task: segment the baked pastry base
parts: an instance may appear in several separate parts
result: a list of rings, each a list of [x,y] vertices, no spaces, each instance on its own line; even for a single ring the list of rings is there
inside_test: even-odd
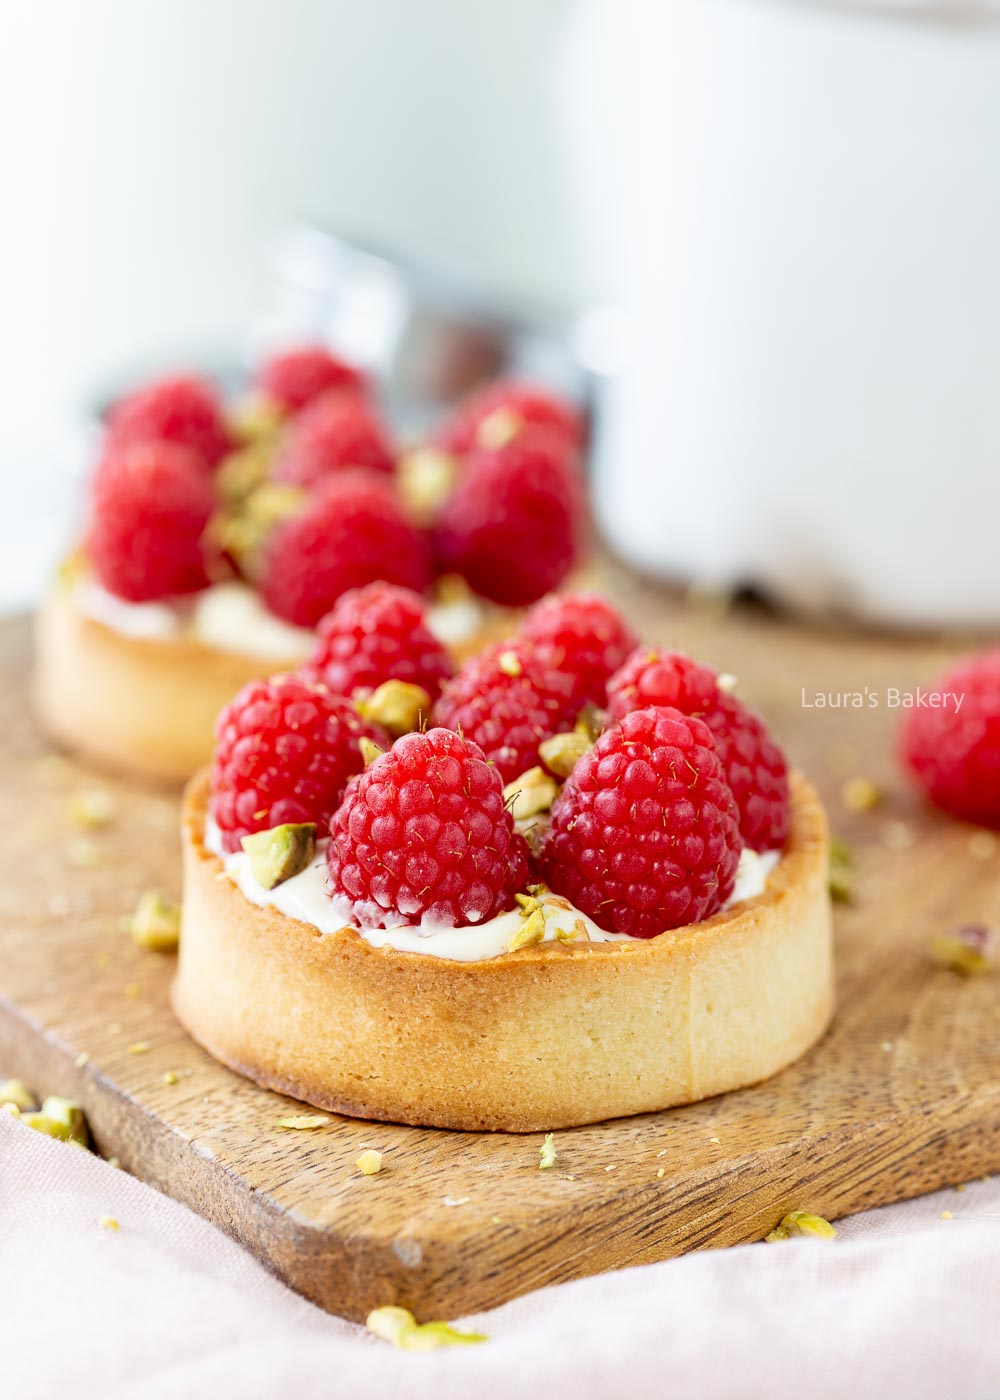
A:
[[[54,740],[93,762],[125,773],[179,783],[212,757],[216,714],[247,681],[295,667],[301,658],[283,661],[220,651],[187,636],[151,640],[126,636],[85,615],[75,604],[72,587],[57,582],[45,600],[36,618],[35,704],[44,729]]]
[[[466,963],[372,946],[349,927],[330,934],[247,900],[203,843],[209,780],[203,771],[188,784],[183,812],[184,895],[180,957],[172,1002],[182,1024],[216,1059],[261,1085],[349,1116],[463,1130],[544,1131],[668,1108],[763,1080],[798,1058],[824,1033],[833,1012],[834,996],[826,821],[818,797],[801,775],[792,780],[793,827],[784,856],[763,894],[711,919],[639,943],[541,944],[480,962]]]

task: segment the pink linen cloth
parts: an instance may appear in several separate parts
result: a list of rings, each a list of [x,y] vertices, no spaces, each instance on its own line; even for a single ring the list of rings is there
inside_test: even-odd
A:
[[[403,1353],[298,1298],[220,1231],[178,1204],[76,1147],[52,1141],[0,1113],[0,1315],[4,1344],[0,1367],[0,1394],[6,1399],[191,1400],[358,1397],[362,1400],[500,1400],[550,1396],[760,1400],[904,1397],[910,1400],[996,1400],[1000,1395],[1000,1177],[842,1221],[835,1242],[792,1241],[708,1252],[543,1290],[461,1323],[489,1333],[488,1343],[429,1354]],[[120,1221],[118,1233],[101,1227],[103,1215]]]

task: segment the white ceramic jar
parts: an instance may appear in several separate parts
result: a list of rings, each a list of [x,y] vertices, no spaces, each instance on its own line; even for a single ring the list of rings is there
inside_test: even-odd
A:
[[[1000,8],[991,3],[873,4],[800,0],[586,0],[573,19],[561,85],[581,251],[591,284],[625,310],[629,329],[625,369],[608,382],[596,451],[598,509],[610,542],[635,564],[664,576],[757,586],[789,605],[902,624],[1000,623]]]

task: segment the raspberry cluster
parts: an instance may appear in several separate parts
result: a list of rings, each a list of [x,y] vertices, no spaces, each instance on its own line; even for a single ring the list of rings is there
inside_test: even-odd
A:
[[[969,656],[943,675],[930,689],[923,704],[908,711],[900,732],[900,755],[905,766],[935,806],[960,819],[1000,829],[1000,648]]]
[[[371,692],[386,681],[397,680],[423,687],[433,699],[439,694],[442,682],[451,676],[454,668],[449,653],[428,628],[427,604],[419,595],[408,589],[378,583],[344,593],[318,626],[318,642],[307,666],[335,693],[350,696]]]

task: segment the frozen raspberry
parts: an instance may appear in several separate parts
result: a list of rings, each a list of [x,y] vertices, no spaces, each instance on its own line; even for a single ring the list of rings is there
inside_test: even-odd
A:
[[[545,663],[527,643],[501,643],[470,659],[450,682],[446,682],[434,712],[435,722],[465,735],[479,745],[508,783],[539,763],[538,746],[543,740],[572,728],[584,703],[574,678]]]
[[[189,449],[166,441],[138,443],[118,450],[103,460],[94,477],[86,549],[98,579],[108,591],[128,601],[143,602],[197,591],[208,584],[202,538],[214,505],[210,482],[199,459]]]
[[[160,379],[141,387],[116,404],[108,416],[107,455],[137,442],[167,441],[189,448],[206,467],[213,469],[232,447],[218,397],[210,384],[192,375]]]
[[[1000,829],[1000,648],[967,657],[939,679],[925,696],[929,703],[907,712],[900,733],[900,756],[933,803],[955,817]]]
[[[511,908],[527,877],[527,850],[505,807],[501,779],[474,742],[442,728],[403,736],[350,786],[330,825],[329,868],[332,894],[351,901],[356,917],[368,927],[419,923],[455,927],[481,923]]]
[[[434,542],[442,572],[461,573],[476,593],[504,606],[527,606],[559,586],[578,559],[585,519],[584,488],[576,460],[563,438],[544,428],[529,428],[501,448],[476,450],[468,456],[461,476],[439,519]]]
[[[475,391],[464,400],[436,436],[438,444],[444,451],[463,456],[477,446],[493,446],[515,434],[525,425],[543,426],[559,434],[570,448],[579,449],[584,443],[585,431],[582,415],[571,402],[537,385],[515,381],[497,381]]]
[[[406,518],[389,483],[382,476],[364,470],[338,473],[318,487],[303,512],[278,527],[267,548],[261,590],[270,610],[302,627],[313,627],[345,591],[380,580],[423,592],[430,582],[430,561],[426,540]]]
[[[700,716],[713,733],[728,781],[736,800],[743,843],[755,851],[781,849],[787,837],[790,818],[787,767],[783,753],[771,737],[762,719],[735,696],[719,688],[717,672],[679,653],[638,648],[610,680],[607,688],[609,716],[617,720],[631,711],[651,705],[672,706],[687,715]]]
[[[421,686],[433,699],[438,695],[442,681],[451,676],[454,669],[448,652],[427,627],[427,607],[425,601],[410,590],[375,582],[367,587],[346,592],[319,624],[317,644],[308,666],[333,692],[349,696],[374,690],[383,683],[394,679]]]
[[[239,850],[241,836],[287,823],[316,822],[322,832],[342,798],[347,781],[365,766],[357,740],[365,735],[384,747],[388,741],[382,732],[365,723],[346,699],[331,694],[326,687],[293,674],[249,682],[218,716],[210,808],[227,852]]]
[[[578,762],[553,806],[551,824],[542,846],[540,862],[546,882],[606,930],[644,938],[712,916],[732,893],[741,846],[734,801],[710,732],[703,722],[671,708],[652,707],[631,713],[604,733]]]
[[[532,609],[520,627],[519,635],[530,642],[537,653],[550,665],[574,675],[584,698],[603,707],[605,703],[607,682],[638,644],[638,640],[620,614],[605,599],[593,594],[566,594],[545,598]]]
[[[334,392],[324,395],[311,403],[291,422],[275,464],[274,477],[309,490],[333,473],[355,467],[390,473],[394,470],[394,457],[383,429],[368,404],[359,397]]]
[[[263,365],[258,374],[256,384],[262,394],[290,414],[296,413],[321,395],[331,390],[365,391],[366,377],[357,369],[335,356],[323,346],[303,346],[276,354]]]

